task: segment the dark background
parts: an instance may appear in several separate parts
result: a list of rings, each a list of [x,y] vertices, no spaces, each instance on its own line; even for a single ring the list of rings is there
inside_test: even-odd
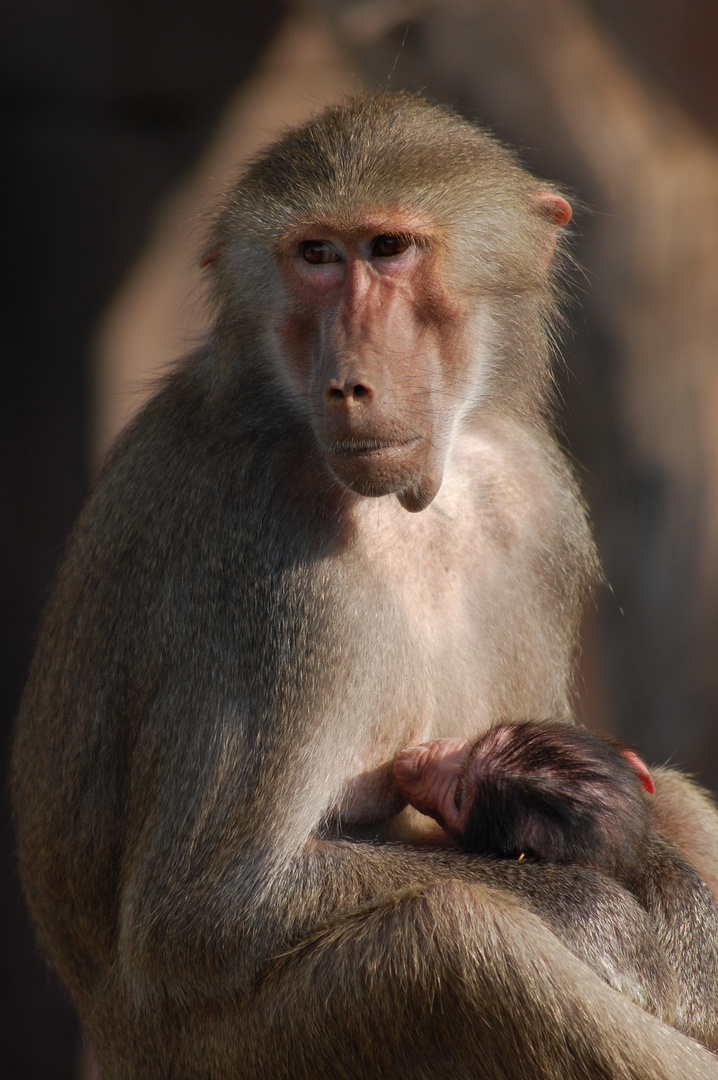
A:
[[[247,74],[281,18],[281,4],[268,0],[253,3],[198,0],[4,0],[0,34],[1,168],[3,283],[1,291],[2,386],[0,394],[0,715],[3,759],[7,759],[9,736],[48,583],[87,487],[90,433],[88,358],[90,333],[107,300],[145,240],[160,196],[199,152],[226,97]],[[17,885],[9,812],[4,798],[0,831],[0,1074],[8,1080],[65,1080],[77,1075],[78,1037],[73,1011],[35,953]]]
[[[12,724],[32,648],[33,636],[48,584],[88,484],[90,427],[88,362],[90,334],[101,311],[148,234],[158,200],[198,154],[226,97],[247,75],[278,25],[286,6],[274,0],[251,0],[5,0],[0,28],[1,184],[3,280],[0,292],[2,359],[0,402],[0,739],[5,765]],[[78,1034],[72,1010],[35,953],[17,885],[9,810],[4,796],[0,824],[0,1074],[8,1080],[65,1080],[77,1074]],[[635,64],[706,129],[718,136],[718,4],[710,0],[593,0],[592,8],[615,33]],[[718,777],[706,772],[703,781],[716,784]]]

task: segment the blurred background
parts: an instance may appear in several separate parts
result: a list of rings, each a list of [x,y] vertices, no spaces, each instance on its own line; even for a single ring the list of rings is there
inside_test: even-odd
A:
[[[718,7],[713,0],[377,0],[306,4],[256,0],[5,0],[0,25],[2,244],[0,434],[0,727],[4,765],[37,622],[51,577],[94,470],[112,439],[147,394],[154,373],[193,343],[207,324],[197,260],[210,207],[245,160],[277,132],[347,92],[371,86],[419,89],[458,108],[519,148],[524,163],[577,196],[575,253],[582,268],[574,277],[560,383],[562,437],[586,492],[608,580],[586,620],[577,705],[584,721],[637,744],[648,760],[678,764],[718,792],[718,212]],[[90,1073],[71,1006],[35,953],[14,870],[11,817],[3,789],[0,823],[0,1074],[8,1080],[69,1080]]]

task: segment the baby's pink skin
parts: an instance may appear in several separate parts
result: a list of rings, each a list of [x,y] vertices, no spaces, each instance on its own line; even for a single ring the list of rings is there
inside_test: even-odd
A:
[[[402,795],[415,809],[433,818],[457,841],[462,835],[470,800],[465,799],[465,765],[474,741],[455,738],[446,738],[404,748],[395,755],[393,766],[394,776]]]

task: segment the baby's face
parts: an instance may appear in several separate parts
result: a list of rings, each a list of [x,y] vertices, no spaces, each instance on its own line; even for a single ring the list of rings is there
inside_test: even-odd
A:
[[[470,809],[470,800],[467,794],[467,781],[471,766],[471,753],[475,741],[449,737],[402,749],[396,754],[393,765],[394,777],[404,798],[419,811],[433,818],[459,843]]]

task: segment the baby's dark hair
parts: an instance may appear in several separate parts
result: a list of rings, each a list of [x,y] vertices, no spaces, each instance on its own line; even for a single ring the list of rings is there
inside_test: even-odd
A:
[[[634,768],[624,755],[621,744],[562,721],[531,721],[497,725],[484,734],[472,747],[465,797],[472,801],[469,817],[460,843],[463,850],[479,854],[586,865],[619,879],[631,881],[640,868],[642,847],[650,827],[650,813]]]

